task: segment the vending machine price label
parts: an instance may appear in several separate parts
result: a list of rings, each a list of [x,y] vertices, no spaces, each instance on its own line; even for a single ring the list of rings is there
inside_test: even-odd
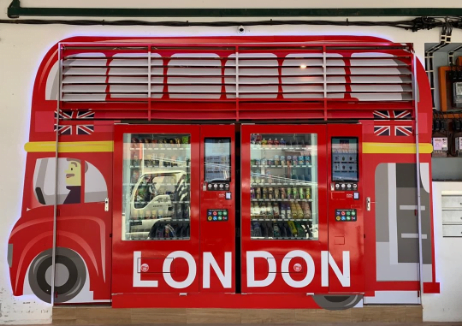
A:
[[[219,222],[228,221],[228,210],[226,209],[208,209],[207,212],[207,221],[210,222]]]
[[[356,222],[357,220],[357,211],[354,209],[336,209],[335,218],[337,222]]]

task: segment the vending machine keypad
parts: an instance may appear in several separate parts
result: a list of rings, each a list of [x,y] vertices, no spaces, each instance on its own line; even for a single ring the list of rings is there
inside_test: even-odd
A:
[[[207,212],[207,221],[210,222],[224,222],[228,221],[228,210],[226,209],[208,209]]]
[[[335,218],[337,222],[356,222],[357,220],[357,213],[356,209],[336,209],[336,216]]]

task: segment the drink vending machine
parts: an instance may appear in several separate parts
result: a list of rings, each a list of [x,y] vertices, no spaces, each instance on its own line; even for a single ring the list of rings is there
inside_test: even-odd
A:
[[[115,129],[115,158],[114,174],[123,178],[122,189],[116,189],[116,193],[122,193],[122,200],[114,204],[114,214],[122,218],[114,218],[113,255],[113,291],[120,294],[113,299],[114,305],[140,301],[159,301],[166,305],[166,295],[176,294],[193,296],[200,292],[235,292],[235,282],[232,267],[235,257],[235,164],[234,160],[235,144],[234,139],[235,125],[201,126],[195,125],[138,126],[123,125]],[[210,271],[218,271],[223,266],[227,267],[222,275]],[[151,298],[155,293],[164,293],[161,297]]]
[[[246,125],[242,127],[242,185],[242,243],[243,261],[242,276],[243,292],[248,293],[346,293],[352,294],[364,292],[363,263],[364,243],[362,186],[361,181],[361,138],[362,130],[360,124],[341,124],[323,125],[266,125],[262,126]]]

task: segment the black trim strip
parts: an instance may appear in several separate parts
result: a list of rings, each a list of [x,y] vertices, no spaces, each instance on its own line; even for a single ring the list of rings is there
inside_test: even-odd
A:
[[[21,16],[58,16],[69,17],[73,16],[84,17],[343,17],[347,16],[351,17],[366,16],[400,16],[404,17],[415,16],[462,16],[462,7],[454,8],[55,8],[45,8],[35,7],[33,8],[21,7],[20,0],[13,0],[9,6],[7,12],[9,18],[18,18]]]

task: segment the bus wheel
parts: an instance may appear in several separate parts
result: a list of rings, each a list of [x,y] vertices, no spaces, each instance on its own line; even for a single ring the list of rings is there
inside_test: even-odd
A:
[[[86,280],[86,271],[85,264],[81,257],[74,251],[67,248],[56,248],[56,260],[55,295],[54,302],[59,303],[68,301],[75,297],[80,292],[84,285]],[[49,303],[51,302],[51,285],[52,257],[52,248],[39,254],[32,262],[29,271],[28,277],[30,286],[35,295],[40,299]]]
[[[328,310],[344,310],[352,308],[358,304],[363,297],[363,295],[314,295],[313,298],[316,303],[322,308]]]

